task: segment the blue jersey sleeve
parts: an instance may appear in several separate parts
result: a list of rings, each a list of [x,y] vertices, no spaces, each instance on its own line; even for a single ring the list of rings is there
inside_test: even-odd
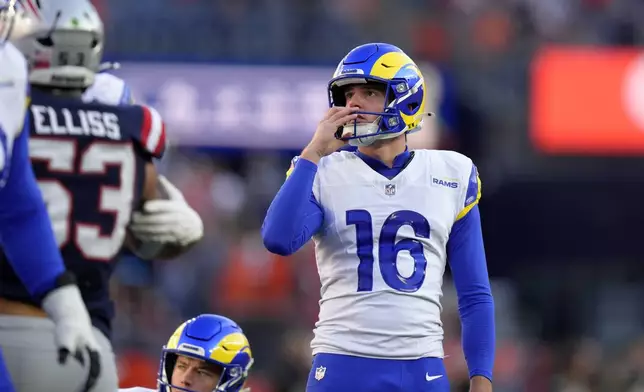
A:
[[[472,165],[467,187],[463,206],[452,229],[447,246],[448,258],[458,296],[459,311],[462,327],[462,344],[471,377],[478,375],[492,380],[492,371],[494,359],[495,345],[494,307],[489,281],[478,204],[481,197],[481,183],[476,166]]]
[[[310,240],[313,235],[321,228],[323,220],[323,210],[314,197],[312,192],[315,176],[317,172],[317,165],[307,160],[299,159],[289,171],[287,178],[272,202],[267,212],[261,231],[264,244],[267,249],[273,253],[286,256],[294,253]]]
[[[460,219],[453,226],[447,245],[448,259],[457,293],[459,311],[462,327],[462,344],[469,371],[470,377],[477,376],[483,376],[491,380],[494,361],[495,347],[495,335],[494,304],[489,282],[480,218],[479,208],[475,205]]]
[[[64,264],[57,246],[49,218],[42,197],[32,170],[28,152],[29,132],[27,122],[22,133],[16,140],[11,158],[11,170],[7,178],[7,182],[0,192],[0,244],[9,261],[17,274],[33,296],[39,298],[53,288],[57,277],[61,275],[65,270]]]

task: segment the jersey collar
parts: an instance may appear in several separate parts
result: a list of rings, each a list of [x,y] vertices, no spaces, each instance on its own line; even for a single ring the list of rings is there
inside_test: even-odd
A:
[[[407,147],[405,147],[405,151],[398,155],[394,158],[392,167],[390,169],[386,164],[381,161],[377,159],[364,154],[357,150],[353,153],[359,157],[369,166],[377,172],[381,172],[385,170],[400,170],[405,167],[405,166],[411,158],[411,154]]]

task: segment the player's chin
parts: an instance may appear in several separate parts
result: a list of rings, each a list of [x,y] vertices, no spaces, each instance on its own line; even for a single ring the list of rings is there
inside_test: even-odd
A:
[[[125,246],[137,256],[144,260],[166,260],[175,258],[186,252],[194,243],[185,245],[178,243],[167,242],[145,241],[138,239],[132,231],[128,229],[125,242]]]

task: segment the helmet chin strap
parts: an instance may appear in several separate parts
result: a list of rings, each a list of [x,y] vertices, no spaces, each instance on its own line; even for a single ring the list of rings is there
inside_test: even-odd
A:
[[[378,140],[382,140],[394,138],[405,132],[404,130],[400,132],[379,134],[379,125],[381,117],[378,117],[374,122],[370,123],[349,124],[344,126],[343,129],[342,137],[356,137],[348,140],[349,145],[358,147],[371,145]]]
[[[358,136],[357,138],[353,138],[348,140],[349,145],[360,147],[361,146],[368,146],[372,144],[376,141],[375,134],[378,130],[377,124],[359,124],[355,125],[345,125],[343,135]],[[365,137],[358,137],[363,136]]]

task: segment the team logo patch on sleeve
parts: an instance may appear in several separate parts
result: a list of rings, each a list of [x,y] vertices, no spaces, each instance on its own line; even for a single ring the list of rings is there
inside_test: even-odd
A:
[[[465,216],[466,216],[469,211],[477,205],[481,197],[481,184],[476,166],[472,165],[471,173],[468,180],[468,184],[463,204],[463,208],[457,217],[457,221]]]
[[[468,186],[466,194],[466,198],[464,204],[465,207],[477,201],[480,197],[480,180],[478,176],[478,172],[477,168],[473,164],[469,179]]]

